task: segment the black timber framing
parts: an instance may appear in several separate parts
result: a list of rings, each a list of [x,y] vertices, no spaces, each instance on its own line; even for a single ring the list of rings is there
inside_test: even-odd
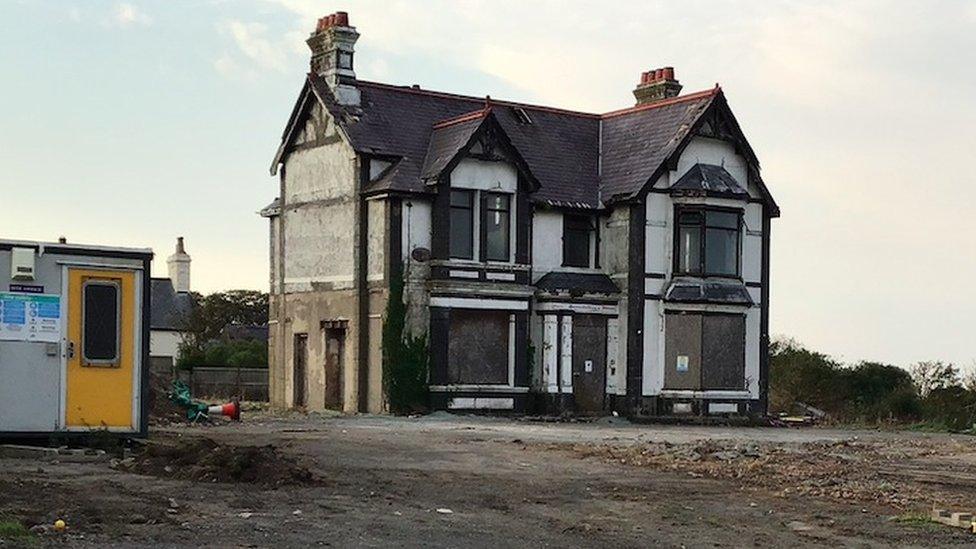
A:
[[[363,193],[369,182],[369,165],[370,159],[368,155],[359,155],[357,196],[355,212],[355,236],[354,263],[357,303],[357,368],[358,374],[357,378],[358,410],[364,413],[368,411],[369,361],[369,291],[367,286],[368,254],[368,220],[366,198]]]
[[[628,298],[627,331],[626,346],[627,350],[626,365],[626,393],[633,409],[639,407],[642,394],[643,344],[643,332],[645,301],[644,294],[645,264],[646,210],[645,198],[643,196],[629,205],[628,265],[628,283],[627,294]]]
[[[768,413],[768,401],[770,362],[769,314],[770,308],[769,300],[770,292],[770,273],[771,217],[768,206],[763,205],[761,278],[763,284],[760,290],[761,298],[760,347],[760,368],[758,413],[764,415]]]

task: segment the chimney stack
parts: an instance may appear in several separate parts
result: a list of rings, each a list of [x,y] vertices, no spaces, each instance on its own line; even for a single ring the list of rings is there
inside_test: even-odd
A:
[[[190,269],[191,257],[185,252],[184,241],[184,237],[178,237],[176,247],[175,253],[168,258],[167,261],[169,275],[174,287],[177,292],[190,292]]]
[[[675,79],[673,67],[664,67],[642,73],[639,84],[633,92],[637,100],[637,105],[640,105],[652,103],[677,96],[682,88],[679,82]]]
[[[355,27],[350,26],[348,12],[336,12],[332,14],[318,19],[315,29],[306,42],[311,50],[311,72],[326,79],[338,102],[344,105],[358,105],[360,101],[359,89],[355,87],[354,56],[354,46],[359,37]]]

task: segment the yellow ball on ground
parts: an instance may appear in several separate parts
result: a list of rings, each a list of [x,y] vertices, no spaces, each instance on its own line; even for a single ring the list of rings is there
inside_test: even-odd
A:
[[[63,520],[59,519],[54,522],[54,529],[57,531],[62,531],[66,528],[66,524]]]

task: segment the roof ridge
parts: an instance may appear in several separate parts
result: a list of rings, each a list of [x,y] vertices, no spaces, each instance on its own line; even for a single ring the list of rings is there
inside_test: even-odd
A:
[[[434,129],[439,129],[485,117],[491,112],[491,106],[486,106],[485,108],[463,114],[455,117],[442,120],[434,123],[432,127]]]
[[[717,83],[714,88],[655,102],[617,110],[606,113],[601,115],[601,119],[611,118],[636,112],[641,112],[688,101],[699,99],[705,97],[718,95],[722,91],[720,86]]]
[[[411,87],[364,80],[356,80],[357,85],[363,85],[419,95],[423,95],[484,103],[485,97],[480,97]],[[525,103],[491,98],[491,103],[495,105],[524,108],[554,113],[578,116],[596,119],[600,118],[601,114],[535,104]]]

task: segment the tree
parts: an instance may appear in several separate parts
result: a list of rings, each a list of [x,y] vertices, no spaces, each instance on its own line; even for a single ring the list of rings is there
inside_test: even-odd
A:
[[[182,367],[191,367],[195,365],[236,365],[259,366],[264,355],[263,365],[267,364],[266,343],[260,342],[264,349],[263,353],[253,345],[249,346],[242,342],[230,342],[226,344],[219,344],[223,330],[229,325],[265,325],[268,321],[268,293],[250,290],[232,290],[225,292],[219,292],[203,296],[195,295],[196,305],[190,314],[183,320],[182,331],[184,335],[180,348],[180,357],[177,363]]]
[[[923,398],[928,396],[933,391],[939,389],[944,389],[960,385],[959,370],[952,364],[939,361],[921,361],[912,366],[910,370],[911,376],[920,394]]]

